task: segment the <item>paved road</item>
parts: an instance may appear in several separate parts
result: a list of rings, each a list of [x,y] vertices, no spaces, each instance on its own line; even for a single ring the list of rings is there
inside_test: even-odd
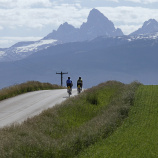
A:
[[[44,110],[49,108],[63,101],[68,98],[68,95],[66,89],[62,89],[58,90],[49,90],[37,91],[24,94],[17,96],[13,98],[8,99],[0,102],[0,128],[7,126],[13,123],[20,123],[27,119],[29,117],[31,117],[40,113]],[[75,95],[77,94],[77,90],[75,89],[72,90],[74,96]]]

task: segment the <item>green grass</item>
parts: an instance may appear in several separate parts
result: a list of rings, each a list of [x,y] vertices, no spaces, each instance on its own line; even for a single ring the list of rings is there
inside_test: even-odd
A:
[[[113,81],[109,81],[87,90],[79,95],[71,98],[59,105],[45,111],[38,116],[27,120],[21,125],[15,125],[0,130],[0,150],[1,158],[12,157],[21,158],[23,157],[28,158],[32,157],[35,158],[53,158],[51,157],[60,158],[72,158],[79,154],[80,152],[96,143],[100,140],[107,138],[121,125],[124,119],[128,117],[128,113],[130,109],[133,104],[134,95],[137,88],[140,84],[136,82],[127,85],[119,82]]]
[[[84,95],[80,95],[79,97],[75,97],[74,99],[71,99],[71,102],[69,101],[64,104],[68,104],[65,106],[65,105],[61,108],[59,109],[60,119],[61,121],[66,120],[68,120],[68,126],[74,127],[78,127],[82,125],[84,123],[90,120],[96,116],[98,115],[98,113],[102,111],[102,109],[107,107],[107,106],[110,102],[111,96],[112,98],[120,86],[113,86],[113,87],[106,85],[102,84],[92,89],[87,90],[85,94],[84,92]]]
[[[120,128],[119,128],[109,137],[100,141],[94,145],[93,145],[76,157],[78,158],[84,158],[88,157],[93,158],[127,158],[125,157],[132,158],[154,158],[158,157],[158,122],[158,86],[147,86],[141,85],[143,86],[140,86],[135,96],[134,106],[132,107],[128,117]]]
[[[64,87],[62,87],[57,85],[53,85],[49,83],[41,83],[37,81],[29,81],[25,83],[19,84],[5,88],[1,89],[0,92],[0,101],[5,99],[19,95],[25,93],[33,91],[41,90],[56,89],[60,89]]]

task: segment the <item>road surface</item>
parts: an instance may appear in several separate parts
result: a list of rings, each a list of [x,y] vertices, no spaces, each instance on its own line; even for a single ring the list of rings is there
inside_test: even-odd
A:
[[[42,111],[54,106],[55,105],[60,103],[66,99],[68,98],[67,90],[65,89],[61,89],[57,90],[46,90],[31,92],[14,97],[6,100],[0,101],[0,128],[5,127],[3,126],[8,126],[14,123],[20,123],[29,118],[33,116],[37,115],[42,112]],[[73,95],[72,96],[77,94],[77,90],[75,89],[72,90]]]

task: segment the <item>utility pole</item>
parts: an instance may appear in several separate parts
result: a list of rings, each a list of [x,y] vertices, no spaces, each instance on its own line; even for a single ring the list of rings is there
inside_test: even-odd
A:
[[[57,73],[55,74],[60,74],[61,76],[61,86],[63,86],[63,74],[68,74],[68,72],[64,73],[61,71],[61,73]]]

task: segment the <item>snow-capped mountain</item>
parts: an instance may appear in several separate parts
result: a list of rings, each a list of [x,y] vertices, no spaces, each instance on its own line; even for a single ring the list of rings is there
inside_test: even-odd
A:
[[[41,40],[37,41],[27,42],[20,42],[16,44],[9,48],[0,50],[0,61],[10,61],[19,60],[24,58],[40,50],[45,49],[53,45],[69,42],[75,42],[80,41],[91,40],[99,36],[105,36],[109,37],[122,36],[123,34],[121,30],[122,29],[115,29],[114,24],[100,12],[96,9],[92,9],[90,12],[86,23],[83,23],[80,28],[80,29],[74,27],[66,22],[65,23],[60,25],[56,32],[55,29],[53,32],[49,34]]]
[[[60,84],[60,76],[55,74],[57,72],[68,72],[74,82],[74,87],[76,86],[75,82],[78,78],[78,76],[82,76],[84,83],[84,87],[87,88],[108,80],[116,80],[128,83],[132,81],[137,80],[145,84],[157,84],[158,82],[157,77],[158,79],[158,64],[157,60],[158,56],[158,36],[153,35],[149,38],[146,36],[139,35],[141,36],[128,36],[106,37],[107,36],[98,37],[92,40],[79,42],[74,42],[66,43],[49,47],[31,55],[21,60],[12,62],[0,62],[0,71],[1,77],[0,88],[1,88],[18,83],[25,82],[31,80],[37,80],[43,82],[47,82]],[[66,80],[67,76],[68,75],[64,75],[62,80]]]
[[[138,35],[143,34],[141,35],[145,34],[143,35],[147,34],[151,34],[158,33],[158,23],[155,19],[151,19],[149,20],[144,22],[143,26],[136,31],[130,34],[131,35]]]
[[[56,40],[51,39],[49,40],[43,40],[28,42],[20,42],[16,44],[9,48],[4,49],[0,49],[0,61],[11,61],[20,60],[32,54],[41,50],[46,49],[51,46],[52,46],[62,43]]]
[[[118,28],[116,29],[113,23],[99,11],[96,9],[92,9],[90,12],[86,22],[82,24],[80,28],[76,28],[66,22],[63,24],[61,24],[57,30],[55,30],[42,39],[38,41],[26,42],[20,42],[16,44],[9,48],[4,49],[0,49],[0,62],[3,61],[11,61],[20,60],[27,57],[32,54],[47,48],[53,46],[60,44],[72,42],[87,41],[92,41],[90,40],[96,41],[93,39],[102,39],[99,37],[107,38],[109,40],[108,45],[111,41],[114,47],[115,46],[119,44],[130,42],[135,40],[148,39],[158,39],[158,23],[156,20],[152,19],[143,23],[145,24],[139,29],[128,36],[124,36],[122,31]],[[118,39],[116,40],[111,40],[111,38]]]
[[[99,11],[96,9],[92,9],[90,12],[86,23],[83,23],[80,28],[76,28],[73,26],[67,23],[67,22],[59,26],[60,27],[56,30],[52,30],[54,31],[43,38],[46,39],[55,39],[60,40],[64,42],[73,42],[80,41],[91,40],[99,36],[105,36],[109,37],[120,36],[124,35],[120,28],[117,29],[115,28],[113,23]]]
[[[134,80],[138,80],[145,84],[158,84],[158,64],[157,60],[158,56],[158,26],[156,20],[150,20],[144,23],[143,27],[128,36],[122,34],[121,30],[115,28],[113,23],[97,10],[93,8],[88,17],[87,22],[82,24],[78,29],[66,22],[59,27],[56,32],[54,31],[39,41],[25,42],[20,42],[7,49],[0,49],[0,61],[14,61],[12,62],[0,62],[0,72],[1,76],[0,89],[18,83],[25,82],[31,80],[37,80],[43,82],[57,83],[60,84],[60,76],[55,74],[58,71],[62,71],[69,72],[69,75],[73,77],[73,81],[77,80],[78,76],[82,76],[84,80],[84,87],[88,88],[106,80],[117,80],[128,83]]]

